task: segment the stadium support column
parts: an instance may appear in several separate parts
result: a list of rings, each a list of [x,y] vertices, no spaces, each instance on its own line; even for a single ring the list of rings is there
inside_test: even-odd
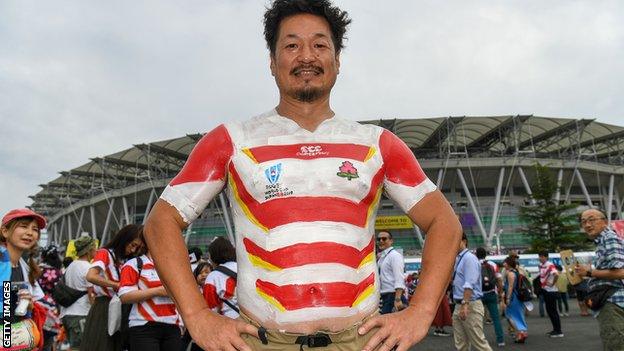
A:
[[[535,199],[533,198],[531,189],[528,182],[525,174],[522,168],[520,167],[518,167],[518,172],[520,176],[521,180],[530,199],[532,205],[535,205],[536,203]]]
[[[499,177],[495,197],[495,201],[492,215],[491,219],[491,223],[490,230],[487,237],[486,245],[488,249],[492,247],[492,241],[494,234],[496,230],[497,223],[500,204],[501,198],[502,187],[504,180],[505,172],[505,168],[501,166],[499,173]]]
[[[557,188],[555,196],[555,201],[558,205],[561,197],[561,190],[563,178],[563,170],[561,167],[558,171],[557,182]]]
[[[231,224],[229,213],[226,205],[225,198],[223,194],[223,192],[219,193],[219,198],[223,213],[226,226],[226,232],[231,243],[235,245],[235,240],[234,235]]]
[[[606,208],[607,212],[607,217],[608,223],[610,226],[611,221],[612,211],[613,193],[614,187],[614,178],[615,178],[614,174],[611,174],[609,178],[609,186],[607,204]]]
[[[438,187],[438,190],[442,191],[442,186],[444,179],[444,169],[440,168],[442,169],[439,169],[438,174],[436,186]]]
[[[591,208],[593,208],[593,205],[590,196],[588,192],[581,174],[579,170],[575,168],[574,172],[577,178],[587,202],[587,205]]]
[[[59,245],[62,244],[62,238],[65,225],[65,221],[66,221],[64,216],[62,216],[61,219],[61,223],[60,230],[59,230],[57,238],[58,242],[57,242]]]
[[[480,231],[484,242],[487,242],[487,234],[482,222],[477,208],[473,200],[468,187],[465,180],[460,168],[456,168],[457,174],[470,205],[477,222]]]
[[[150,193],[146,207],[146,208],[142,222],[142,224],[145,224],[146,221],[152,206],[156,196],[155,190],[152,188],[150,192]]]
[[[82,207],[81,209],[80,216],[79,216],[77,228],[75,238],[77,238],[79,237],[81,233],[83,228],[82,225],[83,220],[85,211],[85,207]]]
[[[184,235],[184,241],[186,246],[188,247],[188,243],[191,235],[192,233],[192,229],[194,222],[191,222],[187,228],[186,229]]]
[[[620,198],[620,197],[618,189],[616,187],[615,192],[615,199],[616,203],[617,219],[624,219],[621,214],[623,209],[622,210],[622,205],[624,202],[624,197],[621,201]]]
[[[57,246],[61,246],[59,244],[59,239],[58,241],[59,235],[59,225],[58,221],[55,221],[54,226],[54,230],[53,243],[57,245]]]
[[[126,225],[131,224],[130,219],[128,207],[127,197],[123,196],[122,199],[123,208]]]
[[[102,235],[101,242],[101,243],[105,245],[108,234],[111,218],[112,217],[115,200],[115,198],[112,198],[109,203],[109,207],[106,218]]]
[[[69,241],[73,240],[72,220],[71,216],[69,214],[65,217],[67,217],[68,231],[68,239]]]
[[[95,216],[95,209],[94,205],[91,205],[90,208],[90,215],[92,235],[90,235],[94,238],[97,238],[97,234],[96,229],[97,229],[96,225]]]

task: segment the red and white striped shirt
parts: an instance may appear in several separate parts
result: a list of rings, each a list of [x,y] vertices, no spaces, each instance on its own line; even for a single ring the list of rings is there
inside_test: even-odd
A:
[[[540,282],[543,290],[550,292],[558,292],[558,288],[555,284],[555,278],[558,274],[556,267],[552,262],[547,261],[539,265],[539,272]]]
[[[236,280],[221,272],[213,270],[207,275],[203,289],[203,295],[209,307],[215,312],[226,316],[235,319],[239,317],[239,313],[234,310],[227,304],[222,301],[222,299],[226,300],[233,305],[237,307],[236,290]],[[236,262],[227,262],[222,265],[237,273],[237,266]]]
[[[100,275],[107,279],[115,282],[119,282],[119,277],[118,273],[119,267],[116,267],[114,259],[109,250],[105,248],[100,248],[96,253],[92,263],[91,267],[99,267],[101,270]],[[113,288],[94,285],[94,289],[96,296],[105,296],[110,297],[114,296],[115,292]]]
[[[227,186],[236,232],[237,263],[240,276],[237,286],[238,304],[261,322],[272,321],[282,326],[293,323],[370,314],[378,309],[379,289],[374,248],[374,225],[382,190],[406,212],[437,187],[426,176],[408,146],[391,132],[375,125],[365,125],[338,117],[324,120],[313,132],[303,129],[294,121],[279,115],[274,110],[249,120],[222,125],[207,134],[198,142],[181,171],[162,193],[161,198],[176,208],[185,222],[189,223],[199,216],[214,196]]]
[[[144,325],[148,322],[158,322],[168,324],[181,325],[181,320],[175,306],[174,302],[168,297],[157,296],[147,300],[133,304],[129,318],[129,326],[131,327]],[[120,288],[118,294],[121,296],[131,291],[144,290],[151,288],[161,287],[162,284],[155,269],[152,261],[145,255],[140,257],[143,265],[139,277],[139,271],[137,267],[137,258],[131,259],[122,266],[121,275]]]

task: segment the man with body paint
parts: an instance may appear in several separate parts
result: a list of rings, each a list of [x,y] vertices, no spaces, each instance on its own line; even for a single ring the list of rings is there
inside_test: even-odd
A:
[[[204,136],[195,147],[182,170],[169,184],[152,210],[145,227],[145,236],[160,276],[176,302],[179,311],[195,342],[205,350],[299,350],[305,346],[328,350],[406,350],[426,335],[450,276],[461,233],[460,225],[448,202],[422,170],[410,149],[395,134],[376,126],[359,124],[336,115],[330,106],[330,93],[338,75],[345,31],[350,21],[346,13],[325,0],[275,0],[264,15],[265,37],[270,53],[270,69],[281,95],[277,107],[245,122],[234,122],[219,126]],[[238,272],[236,293],[242,319],[233,320],[211,312],[202,298],[191,273],[181,233],[225,187],[229,198],[235,223]],[[397,313],[378,315],[379,279],[375,261],[374,222],[382,191],[392,198],[427,235],[419,284],[408,307]]]

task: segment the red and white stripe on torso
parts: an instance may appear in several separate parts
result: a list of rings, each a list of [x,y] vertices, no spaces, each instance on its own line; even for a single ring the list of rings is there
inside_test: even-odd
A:
[[[101,248],[96,251],[96,254],[93,260],[92,267],[99,267],[101,271],[100,275],[107,279],[115,282],[119,282],[118,269],[115,265],[114,259],[109,250],[105,248]],[[103,296],[112,297],[115,293],[113,288],[107,287],[102,287],[94,284],[94,291],[97,296]]]
[[[226,316],[235,319],[239,317],[239,313],[234,310],[227,304],[222,301],[222,299],[226,300],[236,307],[237,305],[236,290],[236,280],[221,272],[212,270],[208,275],[203,286],[203,295],[209,307],[215,312]],[[237,272],[237,266],[236,262],[227,262],[223,265],[234,272]]]
[[[133,304],[129,317],[129,326],[131,327],[144,325],[148,322],[158,322],[167,324],[180,325],[181,320],[175,306],[174,302],[168,297],[157,296],[141,302]],[[120,288],[118,294],[121,296],[129,292],[139,290],[145,290],[151,288],[161,287],[162,284],[155,269],[152,261],[145,255],[141,256],[143,266],[139,275],[137,264],[137,259],[133,258],[124,264],[121,270],[121,275]]]
[[[271,111],[246,122],[223,125],[204,136],[196,146],[183,169],[163,192],[161,198],[176,207],[185,221],[192,222],[226,183],[236,229],[238,274],[237,290],[239,306],[259,319],[283,325],[374,312],[378,306],[378,282],[374,253],[374,228],[375,216],[382,189],[406,211],[436,187],[425,175],[409,148],[393,134],[377,126],[361,124],[336,117],[323,121],[313,133],[303,129],[294,122]]]

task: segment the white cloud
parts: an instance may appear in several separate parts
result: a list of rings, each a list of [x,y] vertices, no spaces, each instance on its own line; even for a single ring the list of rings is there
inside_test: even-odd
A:
[[[4,136],[0,139],[0,209],[4,211],[31,203],[26,196],[38,192],[37,185],[54,179],[57,173],[86,163],[89,158],[119,151],[133,144],[169,138],[207,130],[224,121],[246,118],[275,106],[278,94],[268,70],[268,56],[263,39],[261,18],[266,1],[94,1],[3,1],[0,6],[0,117]],[[624,77],[624,5],[617,1],[499,1],[408,1],[346,0],[335,2],[350,12],[353,22],[342,58],[341,74],[332,99],[335,111],[354,119],[531,113],[539,115],[587,118],[622,125],[621,83]]]

